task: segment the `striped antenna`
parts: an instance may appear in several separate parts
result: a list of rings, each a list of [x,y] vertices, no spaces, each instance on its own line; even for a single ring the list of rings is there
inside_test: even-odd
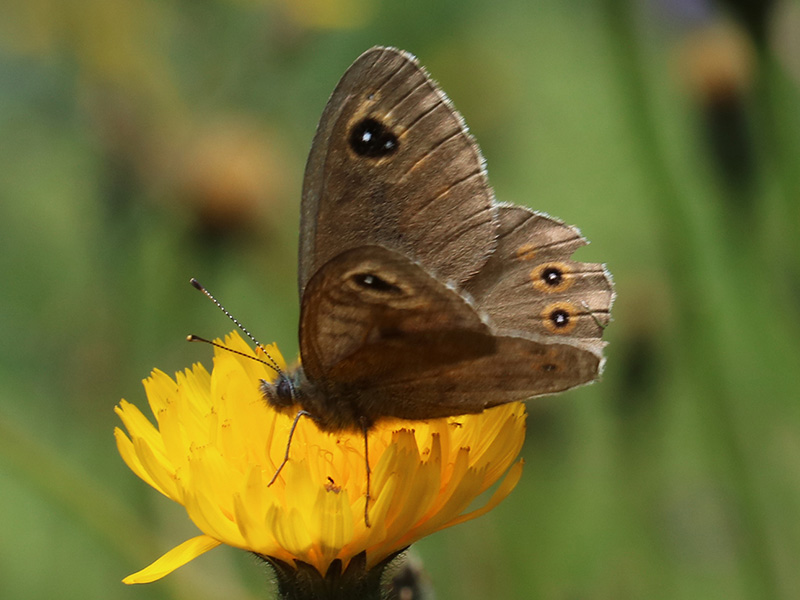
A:
[[[266,364],[275,370],[280,376],[283,372],[273,357],[269,354],[264,345],[259,342],[215,297],[201,284],[195,278],[191,278],[190,282],[192,286],[199,290],[217,306],[246,336],[254,342],[257,347],[261,349],[265,355],[269,360],[269,364],[265,361],[256,358],[254,359]],[[194,335],[187,336],[187,341],[202,341],[218,347],[226,349],[237,354],[242,354],[242,353]]]

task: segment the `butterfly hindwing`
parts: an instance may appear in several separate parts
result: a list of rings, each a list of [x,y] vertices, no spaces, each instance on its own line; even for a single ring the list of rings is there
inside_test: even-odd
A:
[[[603,264],[573,261],[571,256],[575,250],[587,243],[577,229],[551,217],[518,206],[504,205],[499,207],[498,246],[492,257],[476,276],[464,285],[465,291],[473,298],[478,309],[484,311],[495,328],[500,332],[530,334],[547,337],[580,340],[598,350],[602,348],[601,336],[609,320],[614,293],[610,277]]]
[[[350,412],[364,416],[369,422],[388,416],[410,419],[421,419],[483,411],[486,407],[562,390],[593,380],[601,362],[600,354],[571,341],[552,342],[533,335],[528,337],[497,335],[467,299],[400,254],[381,247],[364,247],[347,251],[323,266],[309,282],[301,320],[301,349],[305,374],[325,400],[323,410],[333,413],[346,403]]]

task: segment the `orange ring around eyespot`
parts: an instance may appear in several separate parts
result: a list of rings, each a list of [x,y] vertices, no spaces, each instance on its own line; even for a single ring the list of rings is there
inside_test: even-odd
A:
[[[534,287],[538,290],[544,293],[559,293],[568,289],[573,284],[573,278],[567,276],[573,271],[566,263],[558,262],[550,262],[540,264],[532,270],[529,275]],[[544,279],[544,273],[549,269],[557,270],[560,274],[560,281],[555,284],[551,284]]]
[[[545,328],[553,334],[562,335],[570,333],[574,330],[578,323],[576,308],[572,304],[565,302],[556,302],[545,307],[541,313],[543,323]],[[567,321],[564,325],[557,325],[554,321],[553,317],[556,312],[566,313]]]

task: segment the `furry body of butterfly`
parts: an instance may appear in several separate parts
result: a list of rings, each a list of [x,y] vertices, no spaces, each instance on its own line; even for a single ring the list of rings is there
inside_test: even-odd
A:
[[[587,243],[576,228],[523,207],[496,203],[479,150],[460,116],[413,56],[396,49],[375,47],[360,56],[342,77],[323,112],[307,163],[302,196],[299,265],[301,367],[290,373],[281,373],[275,383],[261,382],[267,402],[280,410],[296,410],[298,404],[324,431],[367,430],[383,417],[421,420],[478,412],[495,405],[561,391],[596,380],[603,367],[601,335],[609,319],[614,295],[610,276],[602,264],[574,262],[570,258],[575,249]]]

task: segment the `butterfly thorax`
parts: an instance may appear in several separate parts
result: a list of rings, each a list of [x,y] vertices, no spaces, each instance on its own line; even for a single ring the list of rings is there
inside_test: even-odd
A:
[[[260,387],[262,394],[269,405],[281,413],[294,415],[300,410],[306,411],[319,428],[324,431],[335,432],[347,430],[352,431],[362,431],[365,427],[369,428],[373,423],[360,410],[355,398],[338,398],[334,402],[317,386],[305,376],[302,365],[293,370],[281,373],[275,382],[261,381]]]

